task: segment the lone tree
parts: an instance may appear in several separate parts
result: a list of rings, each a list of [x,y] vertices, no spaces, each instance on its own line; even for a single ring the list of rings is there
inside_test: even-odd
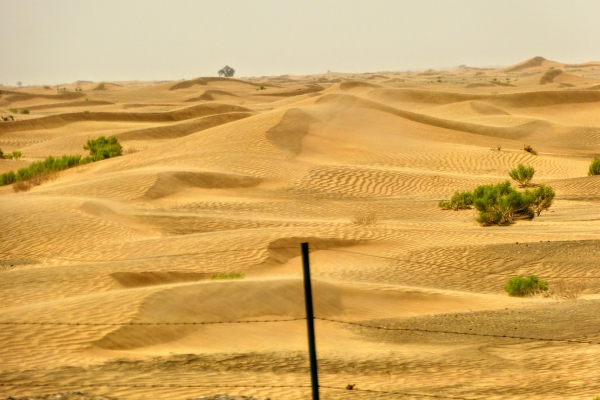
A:
[[[535,172],[534,168],[530,166],[525,166],[520,163],[517,167],[509,172],[509,176],[516,181],[518,181],[523,187],[527,187],[532,179]]]
[[[224,76],[228,78],[233,77],[235,73],[235,70],[227,65],[217,72],[219,76]]]

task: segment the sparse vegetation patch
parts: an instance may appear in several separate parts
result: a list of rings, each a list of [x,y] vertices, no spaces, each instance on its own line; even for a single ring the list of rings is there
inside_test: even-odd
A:
[[[358,215],[352,217],[351,220],[354,225],[373,225],[377,223],[377,215],[374,213],[367,213]]]
[[[212,274],[210,279],[213,280],[224,280],[243,279],[245,274],[241,273],[233,272],[231,273],[214,273]]]
[[[21,168],[16,172],[10,171],[0,175],[0,186],[12,184],[20,182],[33,180],[27,185],[18,185],[12,188],[16,191],[23,191],[51,179],[55,179],[57,172],[77,166],[121,155],[123,149],[115,137],[104,138],[103,136],[95,140],[89,140],[83,148],[90,151],[90,155],[85,157],[78,155],[65,155],[59,158],[50,156],[42,161],[34,162],[27,167]],[[11,156],[17,158],[21,158],[21,152],[15,150]]]

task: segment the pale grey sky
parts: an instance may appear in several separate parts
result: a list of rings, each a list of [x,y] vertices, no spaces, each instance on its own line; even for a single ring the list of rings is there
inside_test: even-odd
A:
[[[21,80],[24,85],[65,83],[77,80],[165,80],[212,76],[226,64],[236,69],[236,76],[250,76],[323,73],[327,71],[358,72],[391,71],[449,67],[465,64],[471,66],[506,66],[538,55],[557,61],[573,63],[600,60],[600,0],[253,0],[0,0],[0,83],[12,85]]]

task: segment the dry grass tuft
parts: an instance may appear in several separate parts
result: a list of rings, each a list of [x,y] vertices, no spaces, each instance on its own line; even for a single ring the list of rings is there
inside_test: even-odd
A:
[[[533,149],[531,145],[526,144],[525,146],[524,144],[523,151],[524,149],[527,153],[528,152],[533,155],[537,155],[538,154],[536,150]]]
[[[19,182],[15,183],[12,185],[13,191],[17,193],[21,192],[25,192],[31,189],[32,185],[27,181],[21,181],[23,182]]]
[[[136,147],[130,147],[123,150],[123,155],[127,155],[136,153],[141,151],[141,149]]]
[[[24,181],[17,182],[12,185],[13,191],[17,193],[20,192],[24,192],[29,191],[32,187],[37,186],[49,181],[57,179],[59,173],[55,172],[51,172],[36,176],[34,178]]]
[[[374,213],[365,213],[367,214],[356,215],[351,218],[351,222],[355,225],[375,225],[377,222],[377,215]]]
[[[583,279],[579,279],[567,281],[562,279],[553,284],[550,288],[551,296],[555,298],[562,299],[576,300],[583,292],[586,288],[586,284]]]

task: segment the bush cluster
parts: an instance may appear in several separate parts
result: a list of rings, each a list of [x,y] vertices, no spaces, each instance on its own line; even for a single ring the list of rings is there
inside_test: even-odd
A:
[[[90,151],[90,155],[85,157],[78,155],[65,155],[59,158],[50,156],[42,161],[33,162],[27,167],[19,169],[16,173],[13,170],[0,175],[0,186],[7,185],[30,180],[58,172],[73,167],[121,155],[123,149],[115,137],[104,138],[103,136],[95,140],[89,140],[83,148]],[[17,159],[21,156],[21,152],[15,151],[11,155]],[[40,178],[35,181],[39,184],[48,179]],[[22,191],[23,185],[13,188],[17,191]],[[0,149],[0,157],[2,155]]]
[[[509,180],[502,183],[494,185],[483,185],[476,188],[473,192],[473,202],[479,213],[477,221],[484,226],[495,225],[505,225],[510,223],[517,219],[532,219],[535,215],[531,209],[532,199],[528,194],[520,192],[512,188]]]
[[[481,185],[472,192],[463,192],[457,191],[450,200],[443,200],[438,203],[439,208],[457,210],[468,209],[474,206],[479,213],[477,220],[483,226],[497,225],[507,225],[518,219],[532,219],[543,211],[549,209],[553,202],[555,195],[554,190],[550,187],[542,184],[532,190],[527,189],[521,192],[513,188],[508,180],[499,184]],[[508,173],[511,177],[521,183],[523,187],[528,187],[535,172],[533,167],[520,165]]]
[[[11,153],[4,154],[2,150],[0,148],[0,158],[10,159],[14,159],[13,158],[17,160],[22,156],[22,153],[20,151],[16,151],[16,150]]]
[[[84,147],[85,150],[89,150],[92,161],[97,161],[122,155],[122,147],[117,141],[116,137],[111,137],[107,138],[102,136],[95,140],[88,140],[86,145]]]
[[[542,280],[534,275],[530,275],[528,278],[517,276],[510,278],[504,287],[504,290],[511,296],[522,297],[532,295],[544,291],[548,291],[548,285],[547,281]]]
[[[55,158],[51,156],[41,161],[34,162],[27,167],[19,169],[16,173],[12,171],[0,175],[0,185],[7,185],[17,182],[29,180],[48,173],[61,171],[81,164],[82,158],[80,155],[68,156],[64,156],[59,158]]]
[[[551,186],[541,185],[532,190],[518,191],[512,187],[508,180],[503,183],[479,186],[472,192],[456,192],[450,201],[440,201],[439,206],[444,209],[452,209],[457,210],[470,208],[472,204],[479,213],[477,220],[483,226],[497,225],[507,225],[518,219],[532,219],[548,209],[552,205],[555,193]]]

